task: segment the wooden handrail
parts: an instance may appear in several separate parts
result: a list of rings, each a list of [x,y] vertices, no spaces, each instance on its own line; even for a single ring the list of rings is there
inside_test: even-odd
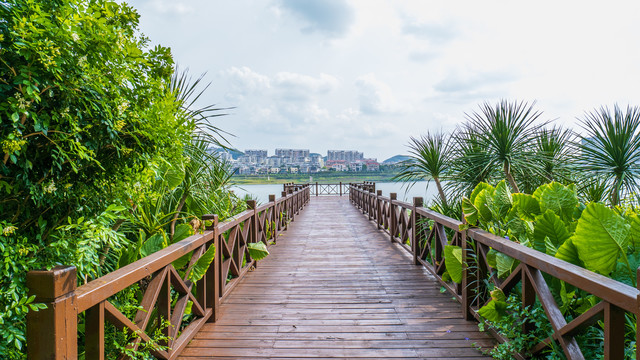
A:
[[[169,323],[169,327],[160,329],[169,340],[162,344],[167,350],[154,350],[153,355],[161,359],[174,360],[203,325],[216,320],[220,302],[257,261],[250,257],[246,244],[253,242],[262,242],[266,245],[276,241],[278,234],[286,229],[286,225],[310,201],[310,187],[305,185],[279,199],[270,194],[268,204],[256,206],[255,201],[248,201],[249,209],[220,224],[216,215],[205,215],[202,220],[212,220],[213,224],[201,234],[191,236],[130,264],[76,288],[77,279],[75,267],[58,267],[51,270],[30,271],[27,275],[27,284],[37,303],[44,303],[48,307],[37,312],[31,311],[27,314],[27,350],[29,359],[74,359],[78,356],[77,338],[78,316],[85,312],[85,358],[102,360],[105,355],[104,328],[107,321],[121,329],[127,329],[138,336],[129,345],[135,349],[143,342],[152,340],[146,333],[152,314],[156,313]],[[134,284],[146,287],[138,312],[133,320],[129,319],[109,302],[109,298]],[[215,257],[204,276],[194,284],[188,278],[189,271],[211,246],[215,246]],[[172,263],[191,252],[192,256],[183,276],[174,268]],[[185,327],[181,326],[184,312],[188,303],[192,304],[191,310],[195,318]],[[172,293],[179,298],[172,300]]]
[[[534,354],[544,349],[551,341],[558,341],[568,359],[585,359],[574,337],[582,329],[596,324],[598,320],[603,320],[605,337],[604,349],[605,359],[623,360],[624,356],[625,326],[624,311],[640,317],[640,290],[538,251],[476,228],[461,230],[461,222],[420,206],[423,198],[414,198],[414,204],[395,200],[395,194],[385,197],[359,185],[352,185],[350,191],[350,201],[370,217],[379,229],[388,233],[391,239],[413,255],[414,263],[421,264],[434,275],[437,279],[462,305],[462,314],[465,319],[480,319],[478,309],[491,299],[481,289],[485,276],[506,293],[520,282],[522,288],[523,306],[533,305],[537,297],[540,302],[555,333],[529,350]],[[567,324],[552,295],[542,273],[570,284],[602,300],[599,304]],[[441,277],[446,270],[444,245],[457,245],[463,248],[463,276],[461,285],[445,280]],[[489,248],[518,260],[520,264],[506,279],[500,281],[494,271],[485,259]],[[430,219],[435,223],[429,229],[420,219]],[[509,341],[494,331],[493,335],[500,341]],[[636,335],[636,342],[640,344],[640,330]],[[640,359],[640,347],[637,347],[636,357]],[[528,324],[523,324],[527,332],[531,330]],[[524,354],[516,354],[516,358],[524,358]],[[448,237],[446,229],[454,236]],[[475,252],[475,256],[470,256],[470,252]],[[406,215],[410,210],[411,216]]]

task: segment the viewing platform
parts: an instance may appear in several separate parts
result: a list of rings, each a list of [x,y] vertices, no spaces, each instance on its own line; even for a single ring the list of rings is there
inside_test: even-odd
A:
[[[459,304],[448,295],[440,291],[440,284],[421,266],[413,265],[411,257],[400,245],[390,242],[388,234],[377,229],[346,197],[332,196],[328,197],[312,197],[310,203],[296,218],[275,246],[269,248],[271,254],[259,264],[255,271],[248,273],[221,305],[218,322],[205,324],[178,358],[187,360],[219,358],[232,359],[243,358],[252,359],[355,358],[486,359],[475,346],[492,346],[494,341],[489,335],[479,332],[476,323],[462,319]]]

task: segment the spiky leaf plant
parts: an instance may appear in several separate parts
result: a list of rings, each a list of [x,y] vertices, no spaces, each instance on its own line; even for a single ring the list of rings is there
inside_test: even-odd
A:
[[[447,199],[442,181],[446,174],[449,161],[449,156],[451,148],[450,143],[449,136],[441,132],[427,133],[418,138],[412,137],[409,144],[410,159],[402,163],[400,173],[393,178],[408,183],[412,187],[417,181],[432,180],[435,182],[438,192],[439,199],[446,208],[447,204]]]
[[[523,101],[514,101],[502,100],[493,105],[487,103],[481,104],[479,110],[466,115],[468,121],[465,125],[465,129],[474,136],[485,153],[468,154],[470,160],[476,162],[487,162],[487,166],[495,168],[501,168],[507,180],[516,193],[520,191],[514,175],[516,173],[524,174],[528,172],[541,173],[540,165],[534,160],[536,156],[533,146],[535,142],[535,136],[546,123],[536,123],[542,113],[534,109],[535,102],[530,104]]]
[[[612,111],[607,107],[603,107],[584,114],[580,120],[585,133],[581,137],[580,152],[580,163],[590,176],[601,178],[607,183],[609,196],[612,205],[618,205],[622,196],[638,191],[638,179],[640,175],[640,108],[628,106],[624,112],[616,103]]]

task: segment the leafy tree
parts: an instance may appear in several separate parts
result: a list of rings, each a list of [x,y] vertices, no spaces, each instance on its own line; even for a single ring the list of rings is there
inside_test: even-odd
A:
[[[24,283],[26,270],[62,264],[76,266],[85,282],[102,274],[101,257],[107,249],[118,250],[128,242],[122,233],[116,232],[136,196],[146,196],[145,187],[153,182],[153,174],[148,171],[164,159],[181,159],[196,126],[193,117],[182,116],[184,107],[169,84],[174,65],[169,49],[162,47],[149,48],[148,40],[137,33],[139,15],[128,5],[106,0],[55,0],[49,1],[10,0],[0,2],[0,191],[0,249],[4,254],[4,268],[0,280],[0,352],[6,358],[22,358],[24,354],[24,315],[33,298],[27,297]]]

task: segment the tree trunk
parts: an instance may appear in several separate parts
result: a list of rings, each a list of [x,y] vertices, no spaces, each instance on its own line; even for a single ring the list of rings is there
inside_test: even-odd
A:
[[[614,186],[612,190],[610,198],[611,198],[611,206],[615,206],[619,205],[620,199],[620,190],[624,176],[625,175],[619,175],[621,176],[616,176],[616,181],[614,182]]]
[[[185,190],[182,196],[178,206],[176,210],[176,212],[172,220],[170,228],[170,236],[172,240],[175,232],[175,226],[180,213],[185,203],[188,196],[188,191]]]
[[[437,177],[433,177],[434,181],[436,184],[438,191],[440,197],[444,208],[448,206],[448,203],[444,192],[439,178]]]
[[[506,162],[505,162],[503,167],[504,169],[505,175],[512,188],[515,193],[520,193],[520,191],[510,170],[510,165]]]

